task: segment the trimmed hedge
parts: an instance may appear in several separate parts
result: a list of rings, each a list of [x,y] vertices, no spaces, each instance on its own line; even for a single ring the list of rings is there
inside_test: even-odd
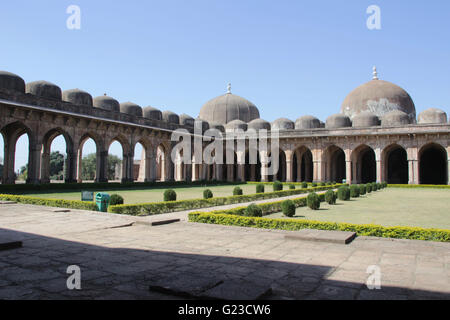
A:
[[[123,205],[124,203],[124,198],[121,196],[117,194],[112,194],[110,198],[109,205]]]
[[[243,195],[243,191],[240,187],[236,187],[235,189],[234,187],[233,194],[235,196],[241,196]]]
[[[204,190],[203,194],[203,198],[206,199],[210,199],[214,197],[213,194],[213,192],[209,189],[205,189],[207,190]]]
[[[97,205],[93,202],[73,201],[68,200],[52,199],[46,199],[26,196],[10,195],[0,195],[0,200],[5,201],[10,201],[25,204],[54,207],[60,208],[75,209],[94,211],[98,211]]]
[[[176,201],[177,197],[177,195],[175,191],[171,189],[164,191],[164,201],[167,202],[172,201]]]
[[[140,216],[160,214],[180,211],[214,207],[218,206],[241,203],[246,203],[254,201],[279,198],[296,195],[305,194],[309,192],[315,192],[326,191],[334,188],[337,186],[329,186],[327,187],[321,187],[305,189],[288,190],[268,193],[260,194],[247,195],[227,197],[221,197],[209,199],[193,199],[168,202],[160,202],[141,204],[131,204],[127,205],[111,206],[108,208],[108,212],[117,214],[134,215]],[[273,212],[278,212],[282,210],[278,204],[278,210]]]
[[[350,186],[350,194],[351,198],[359,198],[360,196],[360,187],[357,185],[354,185]]]
[[[252,204],[248,206],[245,211],[245,215],[248,217],[262,217],[263,215],[262,209],[258,206],[256,204]]]
[[[265,186],[263,184],[259,184],[257,185],[256,186],[256,193],[259,194],[265,193]]]
[[[282,185],[284,184],[279,181],[275,181],[273,184],[273,190],[274,192],[281,191],[282,191],[284,186]]]
[[[319,194],[314,193],[310,193],[307,198],[307,203],[308,207],[312,210],[319,210],[320,208],[321,201],[318,195]]]
[[[341,201],[349,201],[351,199],[351,195],[350,188],[347,186],[343,186],[338,189],[338,199]]]
[[[450,230],[416,228],[410,227],[386,227],[374,225],[362,225],[304,220],[283,219],[253,218],[226,214],[208,213],[197,212],[189,214],[189,222],[223,225],[267,229],[272,229],[292,231],[296,231],[305,229],[328,230],[355,232],[360,236],[367,236],[400,239],[420,240],[442,242],[450,242]]]
[[[282,202],[281,207],[283,214],[287,217],[294,217],[296,212],[296,207],[294,202],[290,200],[285,200],[287,201]]]
[[[335,205],[337,201],[337,193],[332,190],[330,190],[325,193],[325,202],[329,204],[330,205]]]
[[[439,189],[450,189],[450,185],[404,185],[388,184],[387,187],[392,188],[402,188],[411,189],[420,188]]]

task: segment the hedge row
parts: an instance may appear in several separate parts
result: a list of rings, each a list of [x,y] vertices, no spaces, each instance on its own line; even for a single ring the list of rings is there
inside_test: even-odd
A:
[[[161,214],[166,213],[180,211],[214,207],[218,206],[256,201],[268,199],[279,198],[296,195],[305,194],[311,192],[318,192],[336,188],[338,185],[334,186],[320,187],[306,189],[288,190],[268,193],[226,197],[207,199],[198,199],[184,200],[169,202],[162,202],[141,204],[110,206],[107,212],[118,214],[133,215],[137,216]]]
[[[5,201],[11,201],[19,203],[26,204],[45,206],[61,208],[79,209],[84,210],[94,211],[98,211],[97,205],[93,202],[73,201],[67,200],[49,199],[45,199],[26,196],[8,195],[0,195],[0,200]]]
[[[410,189],[419,188],[438,189],[450,189],[450,185],[403,185],[389,184],[388,187],[393,188],[403,188]]]
[[[208,213],[196,212],[189,214],[189,222],[245,227],[294,231],[305,229],[344,231],[355,232],[360,236],[366,236],[399,239],[421,240],[441,242],[450,242],[450,230],[430,229],[407,227],[386,227],[374,225],[362,225],[304,220],[280,219],[258,218],[238,216],[228,214]]]
[[[129,190],[133,190],[157,188],[180,187],[205,186],[224,185],[240,185],[245,183],[237,182],[200,181],[188,182],[183,181],[181,182],[153,182],[131,183],[66,183],[44,184],[27,184],[5,185],[0,185],[0,193],[7,194],[15,194],[47,192],[58,191],[56,192],[67,191],[94,191],[121,190],[125,189]]]

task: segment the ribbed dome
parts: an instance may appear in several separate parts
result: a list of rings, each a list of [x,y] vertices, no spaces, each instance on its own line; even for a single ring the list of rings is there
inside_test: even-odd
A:
[[[190,116],[186,114],[181,114],[179,117],[179,124],[182,125],[188,126],[190,127],[194,127],[195,119]]]
[[[68,102],[78,105],[83,105],[92,106],[93,104],[93,100],[92,96],[88,93],[79,89],[70,89],[72,90],[67,90],[62,93],[62,100]]]
[[[143,112],[141,107],[138,105],[134,103],[130,102],[120,103],[120,112],[123,113],[134,116],[138,117],[142,117],[143,116]]]
[[[321,123],[319,119],[313,116],[307,116],[309,115],[301,117],[296,121],[295,125],[295,129],[299,130],[303,130],[312,129],[321,128]]]
[[[197,118],[195,122],[195,126],[194,126],[196,130],[201,130],[202,132],[203,133],[208,130],[209,130],[210,126],[208,122],[202,119],[198,118]]]
[[[57,100],[61,100],[62,96],[62,93],[60,88],[54,84],[46,81],[34,81],[36,82],[27,83],[26,86],[26,93],[45,98],[53,99]]]
[[[392,83],[381,80],[373,80],[355,89],[347,96],[342,105],[341,112],[351,118],[351,119],[360,113],[368,111],[373,113],[380,118],[391,111],[398,110],[405,112],[410,118],[411,122],[415,122],[416,118],[416,111],[414,103],[409,94],[402,88]]]
[[[340,128],[351,127],[352,125],[350,118],[348,116],[341,114],[336,114],[329,117],[326,122],[326,128],[329,129],[336,129]]]
[[[179,124],[180,123],[180,119],[178,115],[170,111],[164,111],[162,114],[163,120],[169,123],[175,124]]]
[[[410,117],[404,112],[398,110],[394,110],[384,115],[382,119],[382,126],[385,127],[396,126],[400,126],[407,125],[411,123]]]
[[[205,120],[219,123],[224,125],[234,120],[241,120],[248,123],[249,122],[260,117],[259,111],[255,105],[249,101],[239,96],[228,93],[218,97],[207,102],[201,109],[199,117]]]
[[[215,129],[220,131],[221,132],[225,132],[225,126],[216,122],[209,122],[209,129]]]
[[[23,93],[25,93],[25,82],[22,78],[15,74],[5,71],[0,71],[0,88],[17,91]]]
[[[104,95],[104,96],[95,97],[93,103],[94,107],[109,111],[116,112],[120,112],[120,105],[118,101],[108,96]]]
[[[294,122],[288,119],[284,118],[281,118],[276,120],[272,123],[271,128],[273,130],[277,130],[282,131],[287,130],[291,130],[295,129],[295,125]]]
[[[154,107],[148,106],[143,109],[143,117],[148,119],[155,120],[162,120],[162,112]]]
[[[248,124],[248,129],[253,129],[257,131],[260,130],[271,130],[271,125],[269,122],[262,119],[255,119]]]
[[[353,119],[353,127],[374,127],[379,125],[379,119],[376,115],[371,112],[366,111],[356,115]]]
[[[248,125],[244,121],[240,120],[233,120],[226,125],[226,129],[229,130],[240,130],[247,131]]]
[[[430,108],[420,113],[418,118],[419,120],[419,124],[434,124],[447,123],[447,114],[442,110],[435,108]]]

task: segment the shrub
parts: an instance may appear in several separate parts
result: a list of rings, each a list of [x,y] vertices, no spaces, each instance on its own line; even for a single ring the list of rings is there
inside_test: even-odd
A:
[[[111,194],[109,205],[113,206],[116,205],[123,205],[124,203],[124,198],[121,196],[117,194],[113,194],[112,196]]]
[[[236,196],[242,196],[243,194],[243,190],[239,187],[235,187],[233,191],[233,195]]]
[[[324,186],[328,185],[324,182],[320,183],[320,186]]]
[[[342,201],[349,201],[351,199],[351,195],[350,188],[346,186],[343,186],[338,189],[338,199]]]
[[[257,194],[261,194],[265,193],[265,186],[262,184],[258,184],[256,187],[256,192]]]
[[[279,181],[275,181],[273,184],[273,191],[275,192],[284,190],[283,189],[283,184]]]
[[[292,183],[289,187],[290,190],[295,190],[296,188],[297,187],[293,184]]]
[[[203,198],[206,199],[210,199],[214,197],[213,194],[213,192],[209,189],[205,189],[207,190],[204,190],[203,194]]]
[[[335,192],[332,190],[328,190],[325,195],[325,202],[326,202],[331,205],[335,205],[337,200],[337,196]]]
[[[294,217],[296,212],[296,207],[294,202],[290,200],[285,200],[287,201],[282,202],[281,206],[283,214],[287,217]]]
[[[320,198],[316,193],[310,193],[307,198],[307,204],[310,209],[315,210],[319,210],[320,208],[321,203]]]
[[[305,189],[309,187],[308,186],[307,182],[303,182],[301,185],[301,188]]]
[[[249,217],[262,217],[263,213],[261,208],[255,204],[252,204],[248,206],[245,211],[245,215]]]
[[[312,183],[312,187],[317,187],[318,186],[317,183]]]
[[[372,193],[372,185],[371,184],[367,184],[366,186],[366,190],[368,194]]]
[[[377,190],[382,190],[383,189],[381,184],[379,183],[377,183],[376,186],[377,186]]]
[[[169,202],[178,200],[177,199],[177,195],[175,191],[171,189],[169,189],[164,192],[164,202]]]
[[[351,198],[359,198],[360,196],[360,190],[359,186],[355,185],[351,185],[350,188],[350,194]]]
[[[378,191],[378,185],[376,183],[372,183],[372,190],[374,191]]]
[[[360,188],[360,195],[366,195],[367,193],[367,189],[366,185],[361,185]]]

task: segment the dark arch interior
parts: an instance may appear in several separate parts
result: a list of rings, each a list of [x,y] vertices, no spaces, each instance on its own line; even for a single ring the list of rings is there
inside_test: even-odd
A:
[[[408,177],[408,165],[407,154],[405,150],[401,147],[397,147],[397,148],[393,150],[389,153],[387,163],[388,161],[388,170],[387,179],[389,184],[409,184]]]
[[[376,158],[375,153],[372,149],[368,148],[362,152],[361,159],[361,183],[365,184],[368,183],[375,182],[376,180]]]
[[[422,153],[420,157],[420,184],[443,185],[447,185],[447,176],[448,172],[447,167],[447,160],[445,155],[442,149],[436,146],[431,146]]]
[[[301,154],[301,162],[298,157],[297,153],[298,152],[294,153],[293,162],[293,181],[300,182],[313,182],[313,167],[312,154],[310,150],[307,150]]]
[[[337,149],[332,153],[331,157],[330,168],[330,176],[331,180],[340,183],[344,180],[346,179],[346,167],[345,154],[343,150],[341,149]]]

